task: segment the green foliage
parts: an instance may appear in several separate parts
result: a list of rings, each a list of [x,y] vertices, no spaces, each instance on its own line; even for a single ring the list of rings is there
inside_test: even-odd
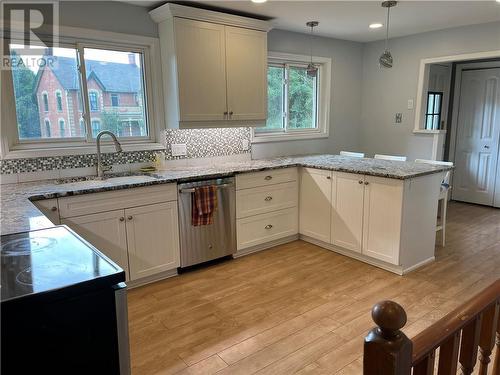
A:
[[[36,76],[33,71],[21,64],[12,70],[12,74],[14,87],[16,107],[16,113],[20,138],[37,138],[41,137],[40,121],[39,118],[38,105],[34,91],[34,87],[36,82]],[[15,57],[18,55],[13,50],[10,56]]]
[[[278,129],[283,127],[283,94],[284,72],[284,67],[271,67],[268,68],[268,117],[266,125],[266,129]]]
[[[117,135],[120,134],[121,125],[119,115],[116,111],[103,111],[101,115],[101,129],[99,130],[107,130],[112,132]]]

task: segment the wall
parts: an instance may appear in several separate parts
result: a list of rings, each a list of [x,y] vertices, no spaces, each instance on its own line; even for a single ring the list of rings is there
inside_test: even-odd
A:
[[[407,110],[407,99],[416,99],[420,59],[427,58],[500,49],[500,22],[468,26],[420,34],[394,39],[390,41],[391,52],[394,58],[394,68],[382,71],[378,66],[378,58],[383,50],[384,42],[377,42],[369,43],[364,46],[362,78],[362,111],[360,133],[360,149],[370,155],[377,153],[398,154],[407,155],[410,160],[417,158],[431,158],[433,137],[428,135],[417,135],[413,134],[415,110]],[[394,124],[394,116],[396,112],[403,112],[403,124]]]
[[[313,54],[317,56],[332,58],[332,74],[330,120],[330,134],[329,138],[298,141],[277,142],[265,144],[253,144],[252,149],[252,157],[257,158],[285,155],[313,153],[338,153],[341,149],[352,150],[358,150],[358,135],[360,122],[361,90],[362,52],[363,45],[359,43],[321,37],[313,37]],[[268,36],[268,51],[309,55],[310,51],[310,35],[279,30],[272,30]]]

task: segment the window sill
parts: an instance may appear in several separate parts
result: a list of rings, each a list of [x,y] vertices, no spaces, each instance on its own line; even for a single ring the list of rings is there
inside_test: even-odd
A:
[[[51,157],[77,155],[94,154],[96,153],[96,145],[88,145],[76,146],[71,146],[67,145],[55,148],[18,149],[10,150],[4,157],[4,159],[36,158],[43,157]],[[159,143],[149,142],[151,143],[134,143],[132,144],[122,143],[122,148],[124,152],[145,151],[160,151],[165,149],[165,146]],[[113,152],[116,150],[112,144],[102,142],[102,153]]]
[[[446,130],[434,130],[418,129],[414,129],[413,132],[415,134],[433,134],[431,135],[438,134],[446,134]]]
[[[313,139],[328,138],[329,136],[328,132],[322,131],[298,132],[282,133],[270,134],[272,133],[256,135],[256,131],[253,131],[251,141],[253,144],[258,143],[265,143],[274,142],[291,141],[306,140]]]

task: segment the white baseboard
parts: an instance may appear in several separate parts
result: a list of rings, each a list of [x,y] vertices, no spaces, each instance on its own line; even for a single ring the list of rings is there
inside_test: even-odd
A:
[[[138,287],[165,279],[179,275],[178,274],[177,269],[173,269],[171,270],[165,271],[154,275],[135,280],[131,280],[126,282],[128,289],[132,289]]]
[[[299,239],[299,235],[297,233],[296,235],[288,236],[281,239],[276,240],[262,244],[254,246],[237,251],[233,256],[233,258],[237,258],[248,255],[280,245],[295,241]]]
[[[414,265],[403,269],[403,274],[405,274],[410,273],[410,272],[426,265],[435,261],[435,257],[431,257],[431,258],[426,259]]]

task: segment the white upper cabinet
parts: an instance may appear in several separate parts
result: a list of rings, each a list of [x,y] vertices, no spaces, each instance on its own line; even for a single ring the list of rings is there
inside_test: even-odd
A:
[[[300,208],[299,221],[300,233],[309,237],[328,243],[330,242],[330,231],[331,227],[330,222],[331,210],[332,172],[324,170],[305,168],[301,171],[300,190],[300,198],[299,202]]]
[[[166,119],[168,128],[197,128],[243,126],[263,126],[267,117],[267,33],[270,29],[270,24],[264,21],[174,4],[166,4],[150,12],[152,18],[159,23]]]

